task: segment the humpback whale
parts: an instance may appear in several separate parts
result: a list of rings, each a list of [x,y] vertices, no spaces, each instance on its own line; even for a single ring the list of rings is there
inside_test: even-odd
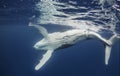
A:
[[[47,32],[47,29],[40,25],[32,23],[29,23],[29,26],[33,26],[34,27],[42,34],[44,38],[37,42],[33,47],[38,50],[43,50],[48,51],[43,55],[42,59],[40,59],[39,63],[36,65],[35,70],[39,70],[42,66],[44,66],[45,63],[49,60],[52,55],[52,54],[54,51],[59,49],[60,48],[67,48],[62,46],[66,46],[69,47],[68,45],[72,46],[73,45],[77,43],[78,42],[82,42],[80,41],[87,40],[89,38],[96,38],[105,44],[105,64],[108,65],[109,60],[112,46],[116,40],[117,42],[118,38],[119,40],[120,38],[117,34],[114,34],[111,38],[107,39],[103,38],[102,36],[97,33],[93,31],[87,30],[74,29],[62,32],[58,32],[50,33]]]

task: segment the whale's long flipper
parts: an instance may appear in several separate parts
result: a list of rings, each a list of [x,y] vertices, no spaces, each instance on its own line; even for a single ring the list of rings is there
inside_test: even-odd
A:
[[[38,64],[37,66],[36,64],[35,70],[39,70],[49,59],[52,55],[53,51],[54,50],[48,50],[43,56],[43,57]]]
[[[46,29],[43,27],[39,25],[31,23],[29,23],[29,26],[33,26],[38,29],[41,34],[46,38],[48,37],[48,33]]]

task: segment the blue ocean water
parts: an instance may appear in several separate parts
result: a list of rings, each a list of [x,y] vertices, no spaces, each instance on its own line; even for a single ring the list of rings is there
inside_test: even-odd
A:
[[[79,43],[71,47],[64,49],[59,50],[54,52],[52,57],[43,68],[37,71],[34,70],[35,65],[39,62],[36,62],[39,60],[44,52],[45,51],[38,51],[33,48],[33,46],[36,42],[42,38],[42,37],[36,29],[31,27],[28,27],[28,24],[32,15],[37,14],[39,13],[34,10],[33,9],[36,2],[39,2],[36,0],[37,1],[31,0],[13,0],[9,1],[1,0],[0,3],[1,3],[0,8],[0,76],[118,76],[120,75],[119,71],[120,71],[119,65],[120,65],[119,61],[120,49],[120,40],[113,46],[110,60],[109,64],[107,67],[104,63],[104,46],[101,42],[96,39],[88,40],[81,43]],[[47,26],[48,28],[50,27],[48,26]],[[86,1],[88,0],[84,0]]]

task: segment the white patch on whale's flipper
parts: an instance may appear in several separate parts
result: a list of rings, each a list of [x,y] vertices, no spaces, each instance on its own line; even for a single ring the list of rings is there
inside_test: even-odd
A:
[[[54,50],[48,50],[43,56],[43,57],[38,64],[37,66],[36,64],[35,70],[39,70],[49,59],[52,55],[53,51]]]
[[[29,26],[33,26],[38,29],[41,34],[46,38],[48,37],[48,33],[46,29],[43,27],[39,25],[35,24],[34,24],[30,22],[29,25]]]

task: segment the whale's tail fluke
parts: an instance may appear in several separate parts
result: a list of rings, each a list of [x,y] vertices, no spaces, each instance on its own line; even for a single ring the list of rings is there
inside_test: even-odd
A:
[[[106,45],[105,48],[105,64],[108,65],[109,60],[111,52],[112,47],[115,42],[119,39],[120,39],[120,37],[116,34],[114,35],[107,41],[110,42],[110,45]]]
[[[105,50],[105,64],[108,65],[109,60],[111,52],[111,50],[112,46],[110,46],[106,45]]]
[[[42,59],[40,59],[40,62],[36,65],[35,70],[39,70],[50,58],[52,56],[53,50],[49,50],[44,54]]]

